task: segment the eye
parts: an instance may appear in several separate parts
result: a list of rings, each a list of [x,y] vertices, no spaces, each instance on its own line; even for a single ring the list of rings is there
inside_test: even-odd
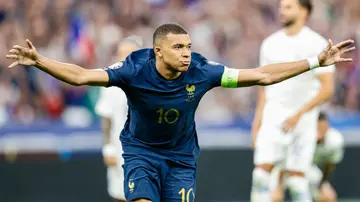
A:
[[[176,45],[175,44],[174,49],[178,49],[177,50],[181,48],[180,45]]]

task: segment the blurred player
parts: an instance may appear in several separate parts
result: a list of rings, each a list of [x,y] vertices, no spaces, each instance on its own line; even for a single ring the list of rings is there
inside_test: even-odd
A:
[[[270,193],[269,187],[270,175],[274,165],[281,163],[283,165],[287,175],[287,184],[292,192],[292,199],[295,201],[310,201],[310,196],[308,182],[304,177],[304,173],[311,165],[312,160],[316,145],[317,118],[319,111],[319,105],[330,99],[333,94],[334,88],[334,66],[327,67],[313,70],[280,83],[274,85],[260,88],[258,104],[252,130],[253,146],[255,147],[254,154],[254,158],[255,168],[253,172],[252,201],[269,201]],[[262,44],[260,52],[260,60],[261,66],[274,63],[285,62],[306,58],[317,53],[327,46],[328,41],[305,25],[312,11],[312,7],[311,0],[279,0],[279,6],[280,20],[284,28],[267,37]]]
[[[344,140],[342,134],[338,131],[330,127],[325,113],[320,113],[318,121],[318,126],[317,145],[315,154],[313,164],[310,169],[306,172],[306,176],[309,180],[310,189],[312,196],[315,201],[324,202],[337,202],[337,196],[336,192],[328,180],[330,175],[335,169],[337,164],[341,162],[343,158],[344,150]],[[279,202],[283,201],[284,197],[284,181],[283,172],[280,171],[280,169],[276,168],[276,171],[272,173],[272,178],[276,187],[273,196],[273,202]]]
[[[123,61],[117,63],[104,70],[88,70],[79,66],[51,60],[40,55],[30,41],[26,40],[28,48],[15,45],[6,57],[16,61],[8,67],[13,67],[17,65],[32,65],[67,83],[75,85],[117,86],[123,89],[128,99],[129,115],[120,136],[123,149],[125,180],[125,193],[127,201],[148,202],[190,202],[194,201],[196,190],[196,180],[197,160],[199,149],[194,118],[196,109],[203,95],[212,88],[220,86],[227,88],[232,88],[256,85],[271,85],[315,68],[331,65],[337,62],[353,61],[351,58],[341,58],[343,53],[351,52],[354,48],[345,48],[354,42],[350,39],[333,46],[329,39],[329,46],[322,52],[309,58],[295,62],[268,65],[254,69],[231,69],[221,64],[209,61],[198,53],[192,53],[190,36],[182,26],[175,24],[163,24],[156,29],[153,36],[153,49],[144,49],[134,52]]]
[[[126,95],[121,89],[114,87],[102,88],[100,92],[100,96],[95,108],[96,113],[101,117],[101,124],[104,137],[103,155],[105,164],[108,168],[107,174],[108,186],[108,192],[110,196],[118,202],[122,202],[126,201],[124,191],[124,171],[122,167],[124,161],[122,157],[123,152],[119,138],[120,133],[126,121],[128,112]],[[142,44],[141,38],[134,36],[130,36],[122,41],[117,48],[117,56],[118,60],[123,61],[132,52],[141,48]]]

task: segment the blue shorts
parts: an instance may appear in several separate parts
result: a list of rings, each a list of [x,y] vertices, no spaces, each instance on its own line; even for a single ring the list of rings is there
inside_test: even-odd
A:
[[[173,155],[171,158],[167,156],[148,148],[142,148],[130,146],[125,146],[123,143],[123,148],[124,152],[123,156],[125,161],[124,166],[124,186],[126,199],[130,202],[136,199],[147,199],[153,202],[193,202],[195,198],[196,188],[196,162],[191,163],[175,160]]]

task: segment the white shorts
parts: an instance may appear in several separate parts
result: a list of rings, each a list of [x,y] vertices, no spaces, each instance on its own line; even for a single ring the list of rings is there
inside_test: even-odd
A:
[[[118,158],[117,163],[117,165],[113,167],[108,167],[107,170],[107,176],[108,188],[107,186],[108,194],[113,198],[119,200],[125,200],[124,185],[124,171],[122,166],[124,162],[123,158]]]
[[[299,123],[293,132],[286,134],[283,133],[280,125],[262,123],[257,136],[255,146],[254,161],[255,165],[265,164],[280,165],[286,170],[301,172],[306,172],[312,164],[314,154],[316,147],[317,126],[317,122],[302,121],[302,123]]]

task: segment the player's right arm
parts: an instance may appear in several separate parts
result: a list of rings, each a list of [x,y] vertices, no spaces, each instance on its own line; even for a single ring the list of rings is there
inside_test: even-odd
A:
[[[111,137],[112,119],[114,111],[113,106],[114,105],[110,90],[109,88],[102,88],[100,92],[100,95],[98,100],[95,106],[95,113],[101,117],[101,127],[103,134],[104,138],[104,142],[102,150],[102,153],[104,160],[105,165],[110,166],[115,166],[116,164],[116,159],[117,151],[116,146],[111,143]]]
[[[36,49],[28,39],[26,41],[28,48],[16,45],[10,50],[8,55],[6,55],[6,58],[16,60],[8,67],[11,68],[17,65],[34,66],[43,71],[51,75],[60,80],[70,84],[78,86],[82,85],[105,86],[109,83],[109,77],[107,72],[103,70],[89,70],[73,64],[63,63],[52,60],[41,55],[36,51]]]

